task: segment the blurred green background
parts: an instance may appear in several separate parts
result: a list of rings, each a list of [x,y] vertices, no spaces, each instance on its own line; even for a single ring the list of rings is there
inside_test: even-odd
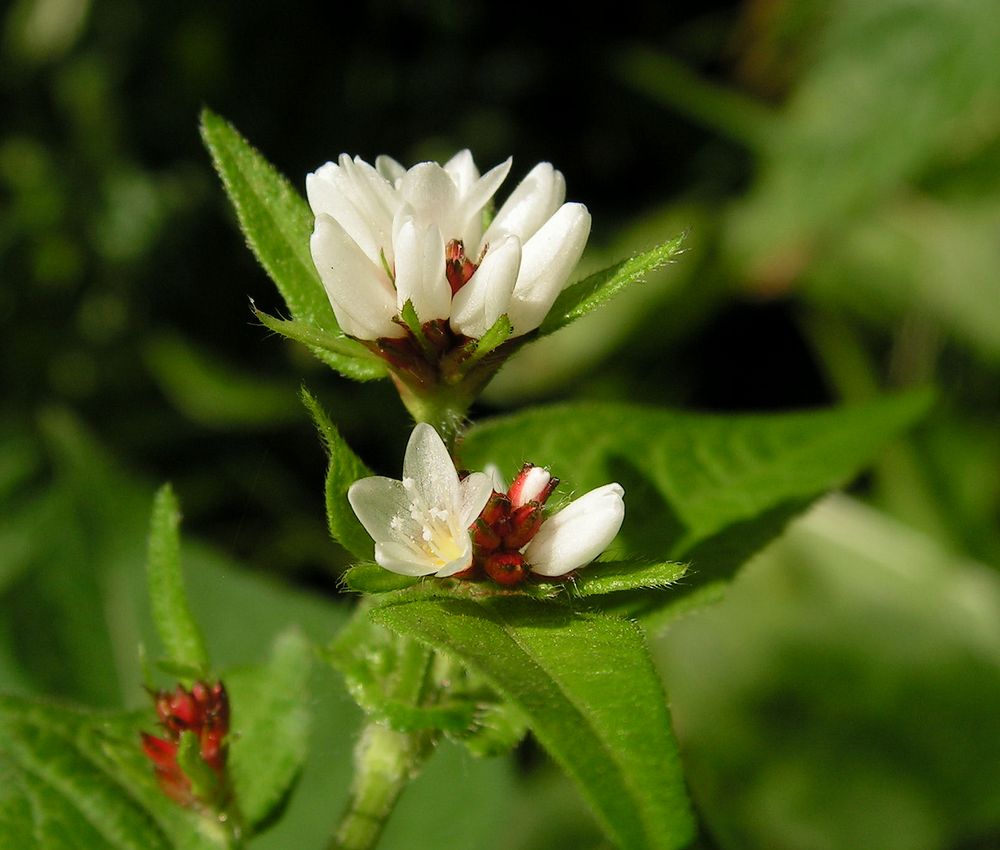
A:
[[[409,426],[390,386],[350,384],[254,323],[247,297],[272,314],[284,308],[244,244],[196,132],[203,104],[226,116],[301,189],[306,173],[345,150],[370,159],[386,151],[407,164],[470,147],[482,168],[514,155],[513,183],[541,158],[553,161],[595,218],[585,272],[688,229],[687,251],[676,264],[602,311],[520,354],[494,381],[477,416],[556,398],[626,399],[693,409],[774,410],[865,399],[887,389],[934,384],[940,400],[932,416],[849,492],[822,503],[746,569],[722,602],[653,635],[707,849],[1000,848],[1000,256],[1000,12],[991,0],[852,0],[642,3],[589,17],[581,6],[552,15],[536,4],[390,3],[148,3],[137,0],[14,0],[3,13],[0,64],[0,376],[0,691],[58,696],[93,705],[143,704],[136,644],[148,630],[142,599],[142,549],[153,486],[171,479],[184,507],[196,602],[221,665],[258,661],[269,636],[298,621],[318,640],[332,636],[349,607],[335,589],[347,556],[327,539],[322,509],[323,452],[296,394],[302,381],[317,393],[355,449],[381,472],[396,473]],[[573,792],[530,744],[509,761],[476,762],[448,747],[406,797],[385,847],[602,847],[599,834]],[[332,673],[316,674],[316,749],[286,820],[258,846],[318,848],[346,789],[355,713]],[[259,634],[245,634],[247,617],[260,618]]]

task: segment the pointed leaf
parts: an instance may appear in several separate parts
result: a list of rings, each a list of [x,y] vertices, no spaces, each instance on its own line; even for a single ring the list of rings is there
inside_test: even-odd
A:
[[[237,214],[240,226],[254,254],[278,288],[294,317],[332,336],[340,336],[340,330],[311,257],[310,242],[314,218],[306,202],[292,187],[286,179],[225,120],[206,109],[201,118],[202,137]],[[359,343],[348,340],[344,343],[353,354],[326,352],[320,358],[348,377],[364,380],[380,376],[373,373],[364,347]]]
[[[250,827],[259,826],[287,796],[306,759],[310,720],[310,697],[307,688],[312,665],[312,647],[302,634],[292,629],[279,636],[275,642],[271,657],[265,666],[235,671],[225,678],[233,709],[228,766],[240,811]]]
[[[261,323],[270,330],[280,335],[309,346],[317,357],[335,369],[344,358],[350,358],[355,371],[348,375],[361,381],[383,377],[387,372],[384,362],[362,345],[358,351],[355,341],[343,335],[329,332],[312,323],[295,319],[286,320],[277,318],[253,308],[254,314]]]
[[[539,741],[576,782],[609,835],[622,850],[669,850],[686,846],[694,832],[664,695],[639,630],[630,622],[600,615],[581,615],[557,605],[516,597],[483,600],[423,600],[373,609],[372,618],[398,632],[444,650],[482,676],[523,714]]]
[[[181,573],[179,528],[180,516],[177,502],[170,484],[164,484],[157,493],[154,502],[148,543],[147,574],[153,619],[169,663],[183,668],[201,671],[200,675],[207,675],[210,664],[203,638],[189,607]]]
[[[681,234],[646,252],[621,261],[570,286],[559,295],[538,331],[543,336],[554,332],[603,305],[628,286],[643,281],[647,275],[668,263],[680,253],[685,234]]]
[[[329,464],[325,488],[328,526],[331,536],[355,556],[362,559],[370,559],[374,550],[374,543],[354,513],[347,499],[347,490],[356,480],[373,474],[345,442],[325,412],[313,396],[303,389],[301,396],[323,438],[329,457]]]

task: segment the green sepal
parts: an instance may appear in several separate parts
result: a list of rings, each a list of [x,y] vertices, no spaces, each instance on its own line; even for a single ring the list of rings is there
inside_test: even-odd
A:
[[[513,331],[513,326],[507,314],[502,314],[483,336],[469,343],[467,347],[469,354],[468,360],[463,364],[466,368],[470,368],[496,349],[510,338]]]
[[[405,589],[419,583],[422,578],[397,574],[383,568],[375,563],[366,562],[353,565],[344,572],[341,577],[341,585],[347,590],[359,593],[378,594]]]
[[[680,253],[686,234],[682,233],[670,240],[650,250],[621,261],[570,286],[560,293],[538,331],[539,337],[550,334],[591,312],[610,300],[627,287],[644,280],[646,276],[670,262]]]

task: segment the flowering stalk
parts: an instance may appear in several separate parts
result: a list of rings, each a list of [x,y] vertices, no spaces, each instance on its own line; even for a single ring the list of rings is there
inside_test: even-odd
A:
[[[416,733],[397,732],[373,721],[364,727],[354,755],[355,771],[348,805],[329,846],[330,850],[368,850],[375,847],[387,820],[406,785],[415,778],[423,763],[432,751],[438,734],[430,732]]]

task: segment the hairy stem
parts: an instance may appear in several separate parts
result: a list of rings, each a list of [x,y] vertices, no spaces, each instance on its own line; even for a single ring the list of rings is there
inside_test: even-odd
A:
[[[414,778],[433,747],[433,736],[425,732],[415,733],[398,732],[375,722],[368,722],[355,750],[355,774],[348,805],[330,845],[330,850],[370,850],[375,847],[387,820],[406,784]]]

